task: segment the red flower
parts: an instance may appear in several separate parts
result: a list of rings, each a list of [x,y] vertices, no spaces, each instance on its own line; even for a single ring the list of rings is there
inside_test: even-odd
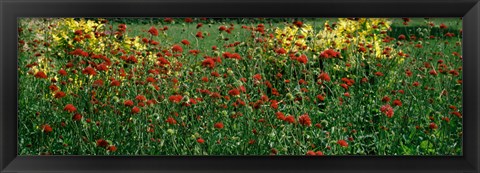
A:
[[[385,75],[381,72],[376,72],[375,75],[378,76],[383,76]]]
[[[183,20],[187,23],[189,23],[193,22],[193,19],[192,18],[186,18]]]
[[[452,114],[458,117],[458,118],[462,118],[462,114],[460,112],[456,111],[451,113]],[[455,109],[456,109],[456,108],[455,107]]]
[[[286,50],[283,48],[278,48],[280,49],[276,49],[275,52],[278,54],[286,54]]]
[[[299,21],[295,21],[293,24],[298,27],[302,27],[303,26],[303,22]]]
[[[433,121],[431,124],[430,122],[429,128],[432,129],[437,129],[438,127]]]
[[[166,59],[163,57],[161,57],[157,59],[161,65],[170,65],[170,62]]]
[[[147,31],[154,36],[158,36],[158,30],[153,26]]]
[[[400,100],[396,99],[397,100],[394,100],[393,104],[396,106],[402,106],[402,102]]]
[[[429,71],[430,74],[435,76],[436,74],[437,76],[437,72],[433,69]]]
[[[132,113],[135,114],[140,112],[140,109],[138,107],[134,106],[132,109]]]
[[[204,139],[200,138],[198,138],[197,141],[198,143],[202,144],[206,141]]]
[[[188,40],[184,39],[180,42],[185,45],[190,45],[190,42]]]
[[[318,151],[314,153],[317,155],[315,156],[323,156],[324,155],[323,152],[319,151]]]
[[[343,147],[348,147],[348,145],[347,141],[343,140],[338,140],[337,143],[338,144]]]
[[[261,74],[256,74],[252,77],[256,80],[261,80],[262,78]]]
[[[183,98],[183,96],[179,95],[173,95],[169,97],[169,100],[174,103],[179,103]]]
[[[67,104],[64,108],[64,110],[69,112],[72,113],[70,112],[75,112],[77,109],[71,104]]]
[[[401,40],[405,40],[406,38],[406,36],[402,34],[398,36],[398,39]]]
[[[295,123],[295,118],[291,115],[287,116],[286,116],[284,120],[285,121],[289,123]]]
[[[449,28],[443,23],[441,24],[440,25],[440,29],[444,29]]]
[[[315,156],[316,154],[314,151],[310,150],[308,151],[307,151],[306,155],[309,156]]]
[[[62,69],[58,71],[59,74],[63,76],[67,76],[67,72],[63,69]]]
[[[44,79],[48,78],[46,74],[42,71],[38,71],[34,76],[37,78],[43,78]]]
[[[305,126],[311,126],[312,123],[310,118],[308,114],[304,114],[300,116],[299,119],[299,123]]]
[[[139,101],[146,101],[147,100],[145,96],[141,95],[137,95],[135,99]]]
[[[203,38],[203,34],[200,30],[198,33],[197,31],[196,37],[201,38]]]
[[[391,99],[387,96],[385,96],[382,98],[382,102],[389,102],[390,100]]]
[[[279,119],[283,121],[283,119],[284,121],[286,117],[285,116],[282,112],[276,112],[276,116],[278,120]]]
[[[102,139],[98,139],[97,141],[96,139],[96,143],[97,147],[108,147],[109,145],[109,144],[106,140]]]
[[[328,81],[327,82],[331,80],[331,79],[327,73],[323,72],[317,77],[320,79],[324,81]]]
[[[117,147],[112,145],[110,146],[108,146],[107,149],[108,151],[113,152],[117,151]]]
[[[306,55],[302,54],[300,57],[296,58],[297,61],[301,63],[306,64],[308,61],[308,57],[307,59]]]
[[[172,47],[172,51],[175,52],[183,52],[183,48],[179,45],[173,45]]]
[[[271,105],[270,106],[274,109],[278,109],[278,101],[276,100],[271,100]]]
[[[172,125],[177,123],[177,121],[172,117],[168,117],[166,121],[167,123],[172,124]]]
[[[202,66],[208,67],[212,69],[213,68],[215,67],[215,60],[212,58],[207,58],[202,62]]]
[[[325,100],[324,96],[323,96],[319,94],[320,95],[318,95],[315,97],[321,101],[324,101]]]
[[[52,127],[48,124],[44,124],[46,125],[42,125],[42,129],[45,133],[49,133],[53,131]]]
[[[220,129],[224,128],[224,126],[222,122],[218,122],[214,124],[214,127],[218,129]]]
[[[239,90],[235,88],[235,89],[230,90],[228,93],[229,95],[233,96],[240,95],[240,91]]]
[[[78,113],[74,114],[75,115],[71,118],[75,121],[78,121],[82,119],[82,115]]]
[[[383,105],[380,109],[381,112],[385,114],[388,118],[391,118],[394,114],[393,108],[389,105],[387,104],[388,105]]]
[[[220,26],[219,29],[219,31],[223,31],[227,30],[226,26]]]
[[[56,92],[54,97],[57,98],[62,98],[66,96],[67,95],[63,92],[61,91],[57,91],[59,92]]]
[[[113,80],[110,85],[111,86],[120,86],[120,81],[114,80]]]
[[[124,100],[124,105],[127,106],[133,106],[134,104],[132,100],[126,100],[125,102]]]
[[[328,49],[324,51],[320,54],[320,58],[330,58],[334,57],[335,58],[339,56],[340,54],[340,53],[335,51],[332,49]]]
[[[83,70],[82,69],[82,74],[91,75],[96,75],[96,73],[95,69],[89,66],[87,67]]]

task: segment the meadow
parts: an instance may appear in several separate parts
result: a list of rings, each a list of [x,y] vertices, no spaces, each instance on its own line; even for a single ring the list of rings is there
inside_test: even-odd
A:
[[[313,156],[346,155],[462,155],[462,18],[18,18],[18,155],[213,155],[232,156],[255,155],[309,155]]]

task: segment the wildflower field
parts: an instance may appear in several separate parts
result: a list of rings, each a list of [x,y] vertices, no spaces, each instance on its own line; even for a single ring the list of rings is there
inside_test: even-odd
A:
[[[462,155],[462,18],[101,18],[18,18],[18,155],[223,155],[227,156],[260,155]]]

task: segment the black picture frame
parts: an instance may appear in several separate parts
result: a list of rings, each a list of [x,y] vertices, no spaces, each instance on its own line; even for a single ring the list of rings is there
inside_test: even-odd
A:
[[[0,172],[453,172],[479,172],[480,168],[479,149],[480,145],[479,92],[480,63],[479,59],[480,37],[480,4],[478,0],[338,0],[334,1],[318,0],[197,0],[119,0],[115,1],[73,0],[0,0],[1,42],[0,75]],[[264,156],[118,156],[109,157],[103,156],[17,156],[17,59],[17,17],[463,17],[463,59],[464,97],[463,101],[464,133],[463,156],[421,156],[339,156],[317,157],[289,156],[274,157]]]

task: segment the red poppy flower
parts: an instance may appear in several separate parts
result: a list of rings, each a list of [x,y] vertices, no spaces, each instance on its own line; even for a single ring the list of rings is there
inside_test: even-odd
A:
[[[60,69],[58,72],[59,74],[63,76],[67,76],[67,73],[64,69]]]
[[[433,121],[431,124],[430,122],[429,128],[432,129],[437,129],[438,127]]]
[[[52,127],[48,124],[44,124],[43,126],[42,124],[42,129],[44,133],[49,133],[53,131]]]
[[[64,110],[71,113],[76,111],[78,109],[74,108],[76,107],[71,104],[67,104],[64,108]]]
[[[204,139],[200,138],[198,138],[197,141],[198,143],[202,144],[206,141]]]
[[[383,76],[385,75],[381,72],[376,72],[375,75],[378,76]]]
[[[291,115],[287,116],[286,116],[284,120],[285,121],[289,123],[295,123],[295,118]]]
[[[140,112],[140,109],[138,107],[134,106],[132,109],[132,113],[135,114]]]
[[[318,77],[320,79],[324,81],[328,81],[327,82],[331,80],[331,79],[327,73],[326,72],[322,72]]]
[[[218,122],[214,124],[214,127],[218,129],[220,129],[224,128],[224,126],[222,122]]]
[[[96,143],[97,147],[108,147],[109,145],[109,144],[106,140],[102,139],[98,139],[97,141],[96,139]]]
[[[201,38],[203,38],[203,34],[200,30],[198,33],[197,31],[196,37]]]
[[[286,54],[286,50],[283,48],[278,48],[280,49],[276,49],[275,52],[278,54]]]
[[[215,67],[215,63],[214,59],[210,58],[207,58],[202,62],[202,66],[208,67],[212,69],[213,68]]]
[[[43,78],[44,79],[48,78],[46,74],[42,71],[37,71],[39,72],[35,73],[34,77],[39,78]]]
[[[278,109],[278,101],[276,100],[271,100],[271,102],[270,106],[274,109]]]
[[[113,152],[117,151],[117,147],[112,145],[110,146],[108,146],[107,149],[108,151]]]
[[[82,74],[91,75],[93,76],[97,74],[96,73],[95,69],[89,66],[87,67],[86,68],[82,70]]]
[[[429,71],[430,74],[436,76],[437,74],[437,72],[433,69]]]
[[[462,118],[462,114],[459,112],[456,111],[451,113],[452,114],[458,117],[458,118]]]
[[[66,96],[66,94],[64,92],[60,91],[59,91],[55,93],[54,97],[57,98],[62,98]]]
[[[82,119],[82,115],[78,113],[74,114],[72,118],[74,121],[78,121]]]
[[[176,45],[176,44],[172,46],[172,51],[175,52],[181,52],[179,53],[183,52],[183,49],[180,45]]]
[[[173,117],[168,117],[166,121],[168,123],[173,125],[178,123],[177,122]]]
[[[400,100],[396,99],[397,100],[394,100],[393,104],[396,106],[402,106],[402,102]]]
[[[190,42],[188,40],[184,39],[180,42],[185,45],[190,45]]]
[[[179,103],[183,98],[183,96],[181,95],[173,95],[169,97],[169,100],[174,103]]]
[[[233,96],[240,95],[240,91],[239,90],[235,88],[235,89],[230,90],[228,93],[229,95]]]
[[[388,105],[383,105],[380,109],[381,112],[383,113],[389,118],[393,117],[394,113],[394,110],[393,109],[390,105],[386,104]]]
[[[220,26],[219,29],[219,31],[223,31],[227,30],[226,26]]]
[[[142,102],[147,100],[145,96],[143,95],[137,95],[135,99],[139,101],[143,101]]]
[[[261,74],[255,74],[253,77],[254,79],[259,81],[259,80],[263,79],[262,78]]]
[[[343,140],[338,140],[337,143],[338,144],[343,147],[348,147],[348,145],[347,141]]]
[[[441,28],[439,29],[444,29],[449,28],[443,23],[442,24],[441,23],[439,27]]]
[[[324,51],[320,54],[320,58],[333,58],[331,57],[335,58],[339,56],[340,54],[341,53],[334,51],[336,50],[330,49],[328,49]]]
[[[310,118],[308,114],[304,114],[300,116],[299,119],[299,123],[305,126],[311,126],[312,123]]]
[[[310,150],[308,151],[307,151],[306,155],[309,156],[315,156],[316,154],[314,151]]]
[[[282,112],[276,112],[276,115],[277,119],[282,120],[282,121],[285,120],[286,117],[285,116]]]
[[[382,98],[382,102],[389,102],[390,100],[391,99],[387,96],[385,96]]]
[[[193,22],[193,19],[192,18],[186,18],[183,20],[187,23],[189,23]]]
[[[124,105],[127,106],[133,106],[134,104],[132,100],[126,100],[125,102],[124,100]]]
[[[158,36],[158,30],[153,26],[147,31],[154,36]]]

